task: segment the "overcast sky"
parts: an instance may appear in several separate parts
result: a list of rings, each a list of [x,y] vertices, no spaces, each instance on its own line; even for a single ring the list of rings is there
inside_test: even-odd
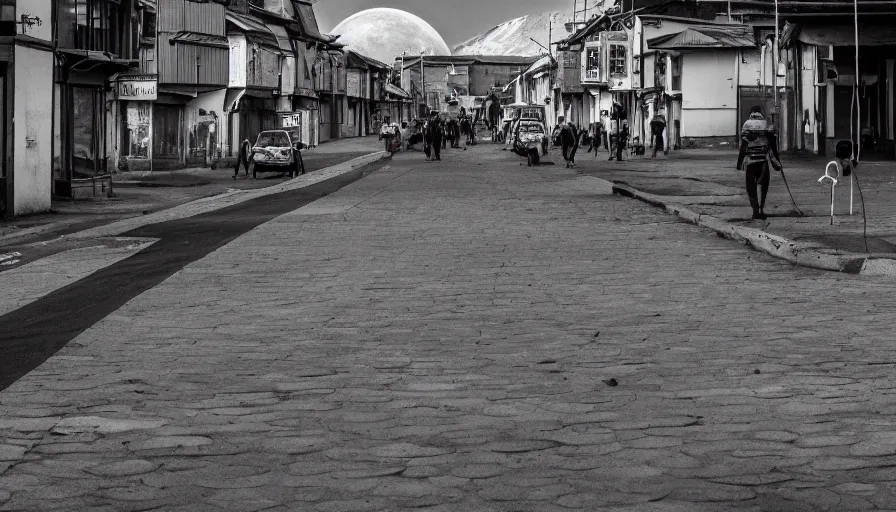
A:
[[[364,10],[377,7],[388,7],[404,10],[422,18],[435,28],[451,48],[493,27],[501,22],[527,14],[554,11],[566,12],[572,10],[573,0],[318,0],[313,6],[322,32],[329,32],[341,21],[352,14]]]

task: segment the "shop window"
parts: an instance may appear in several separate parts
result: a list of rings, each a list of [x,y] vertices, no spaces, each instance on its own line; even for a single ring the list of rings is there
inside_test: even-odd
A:
[[[125,128],[122,132],[123,139],[122,146],[127,151],[126,156],[133,159],[144,159],[149,157],[151,119],[152,103],[148,102],[127,102],[126,106],[122,111],[123,120],[122,124]]]
[[[612,44],[609,48],[609,60],[608,64],[610,76],[616,77],[623,76],[627,76],[626,61],[627,50],[624,45]]]
[[[577,56],[576,52],[567,51],[562,53],[563,57],[563,67],[567,69],[574,69],[578,67]]]

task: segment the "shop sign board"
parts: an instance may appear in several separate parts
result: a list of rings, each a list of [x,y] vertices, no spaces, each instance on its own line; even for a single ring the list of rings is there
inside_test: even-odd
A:
[[[116,89],[117,99],[131,101],[155,101],[157,98],[157,77],[154,75],[140,75],[138,76],[131,76],[123,77],[116,82]]]

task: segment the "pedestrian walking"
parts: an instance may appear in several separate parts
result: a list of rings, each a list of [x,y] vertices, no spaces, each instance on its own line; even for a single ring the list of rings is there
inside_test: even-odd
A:
[[[590,144],[587,152],[594,152],[594,156],[597,158],[599,151],[604,134],[603,129],[603,124],[600,122],[596,122],[594,125],[594,132],[591,138]]]
[[[393,145],[393,139],[396,137],[400,137],[400,128],[396,124],[391,122],[390,116],[384,116],[384,121],[379,133],[379,140],[384,141],[384,149],[386,152],[393,153],[392,147]]]
[[[427,139],[430,141],[433,159],[437,161],[441,160],[440,156],[443,142],[444,142],[444,128],[443,123],[439,114],[437,111],[432,111],[430,119],[428,123]]]
[[[611,155],[609,159],[610,161],[614,160],[614,153],[616,161],[622,161],[622,153],[627,144],[629,133],[627,118],[627,113],[624,107],[618,103],[614,103],[611,113],[610,130]]]
[[[561,137],[562,152],[567,168],[575,166],[575,155],[579,142],[579,135],[574,123],[567,123],[561,128],[560,139]]]
[[[778,152],[776,133],[774,127],[770,127],[762,114],[762,109],[758,106],[753,106],[750,111],[749,119],[744,123],[741,133],[740,149],[737,164],[737,170],[745,170],[745,178],[747,191],[752,209],[752,219],[767,219],[764,208],[770,183],[770,168],[774,167],[779,173],[783,169]]]
[[[245,177],[248,179],[250,162],[249,161],[251,150],[251,144],[247,138],[242,141],[240,145],[237,157],[236,166],[235,164],[233,179],[236,179],[239,173],[241,163],[245,167]]]
[[[651,142],[653,147],[652,158],[656,158],[657,152],[662,150],[665,155],[669,154],[668,151],[665,147],[663,134],[664,134],[666,127],[666,121],[665,116],[661,114],[656,114],[650,123],[651,137]]]

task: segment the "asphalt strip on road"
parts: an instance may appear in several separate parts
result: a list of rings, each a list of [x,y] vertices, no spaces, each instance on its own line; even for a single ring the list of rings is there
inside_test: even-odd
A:
[[[81,333],[137,296],[157,285],[187,265],[202,258],[254,228],[276,217],[311,203],[356,181],[383,165],[375,163],[305,187],[260,197],[217,210],[190,217],[149,225],[121,234],[125,237],[154,238],[158,241],[133,255],[84,278],[54,291],[39,299],[0,317],[0,391],[40,365]]]

